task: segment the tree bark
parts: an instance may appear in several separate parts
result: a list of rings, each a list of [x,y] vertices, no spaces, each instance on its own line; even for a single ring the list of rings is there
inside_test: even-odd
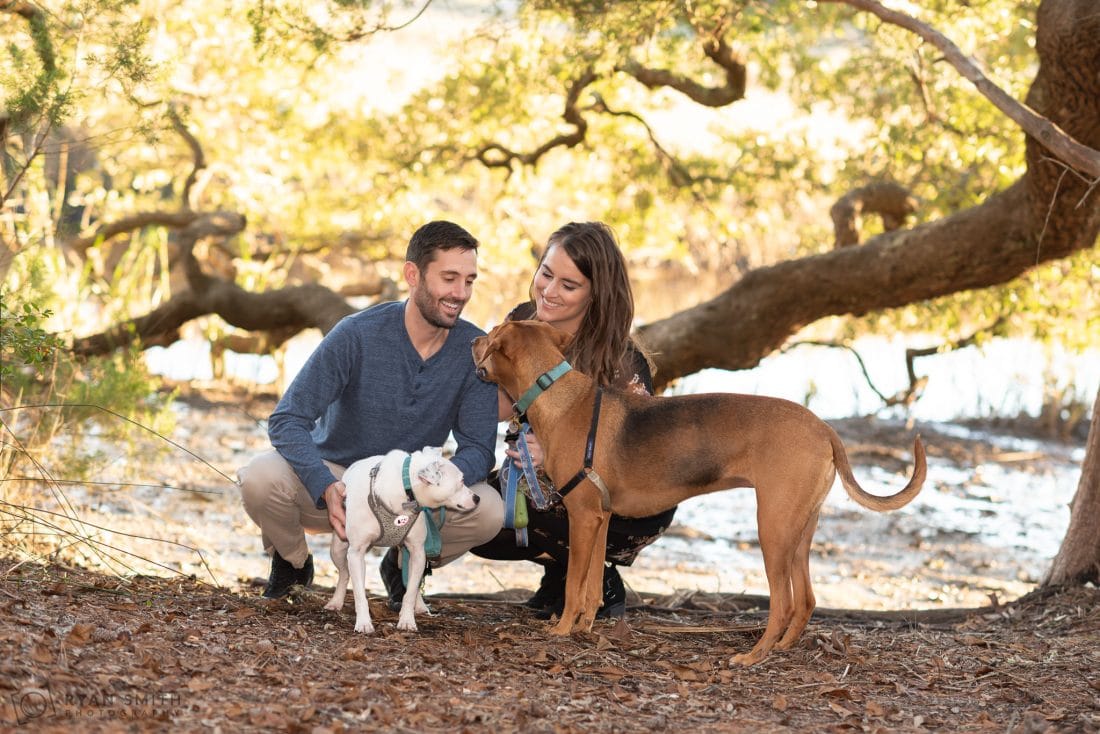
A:
[[[1071,519],[1065,538],[1042,585],[1046,586],[1087,582],[1100,583],[1100,533],[1097,529],[1100,525],[1100,388],[1094,403],[1084,462],[1077,490],[1071,505]]]
[[[886,232],[863,245],[756,269],[714,299],[638,329],[640,338],[654,352],[656,388],[707,367],[745,369],[753,367],[803,327],[823,317],[844,314],[861,315],[955,292],[1007,283],[1037,265],[1096,246],[1100,225],[1100,187],[1060,161],[1034,138],[1026,138],[1028,171],[1017,183],[975,207],[911,229]],[[1100,16],[1091,0],[1044,0],[1038,12],[1037,48],[1041,63],[1027,99],[1030,105],[1081,144],[1100,151]]]

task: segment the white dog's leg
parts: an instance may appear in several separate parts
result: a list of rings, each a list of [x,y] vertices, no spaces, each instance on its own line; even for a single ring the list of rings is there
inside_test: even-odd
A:
[[[353,545],[348,549],[348,562],[355,605],[356,615],[355,631],[370,634],[374,633],[365,588],[365,578],[366,570],[365,555],[371,544]]]
[[[349,577],[347,557],[349,545],[346,541],[342,541],[334,531],[330,546],[330,556],[338,571],[338,579],[332,599],[325,605],[325,609],[336,611],[340,611],[343,606],[349,581]]]
[[[416,631],[415,613],[426,614],[430,613],[421,595],[420,586],[423,577],[426,560],[426,556],[423,542],[415,543],[406,539],[406,546],[409,551],[408,577],[405,594],[403,598],[397,628],[401,630]]]

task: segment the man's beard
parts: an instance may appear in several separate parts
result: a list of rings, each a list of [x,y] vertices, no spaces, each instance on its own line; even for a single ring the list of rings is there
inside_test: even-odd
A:
[[[449,329],[453,328],[465,305],[460,306],[452,320],[449,314],[445,313],[439,308],[438,301],[427,289],[418,290],[414,298],[414,302],[425,321],[437,328]]]

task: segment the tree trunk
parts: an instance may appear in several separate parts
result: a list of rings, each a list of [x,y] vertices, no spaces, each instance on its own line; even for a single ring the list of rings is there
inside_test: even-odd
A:
[[[1009,282],[1037,265],[1095,246],[1100,228],[1100,186],[1061,163],[1033,137],[1026,138],[1028,171],[1020,181],[975,207],[908,230],[888,231],[865,244],[755,270],[715,298],[638,330],[643,341],[654,353],[657,387],[707,367],[745,369],[753,367],[803,327],[823,317],[844,314],[859,315],[965,290]],[[1027,99],[1029,105],[1081,143],[1100,151],[1100,14],[1093,0],[1043,0],[1038,12],[1037,49],[1041,63]]]
[[[1100,584],[1100,490],[1100,388],[1094,403],[1084,462],[1078,488],[1071,504],[1071,515],[1069,527],[1060,549],[1044,581],[1043,586],[1091,582]]]

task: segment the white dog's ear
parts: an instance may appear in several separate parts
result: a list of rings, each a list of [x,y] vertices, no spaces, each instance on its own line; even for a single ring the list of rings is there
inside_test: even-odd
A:
[[[439,485],[442,481],[442,476],[443,462],[438,460],[431,462],[419,470],[417,474],[418,479],[428,484]]]
[[[427,456],[442,457],[443,453],[442,447],[427,446],[423,448],[422,453]]]

